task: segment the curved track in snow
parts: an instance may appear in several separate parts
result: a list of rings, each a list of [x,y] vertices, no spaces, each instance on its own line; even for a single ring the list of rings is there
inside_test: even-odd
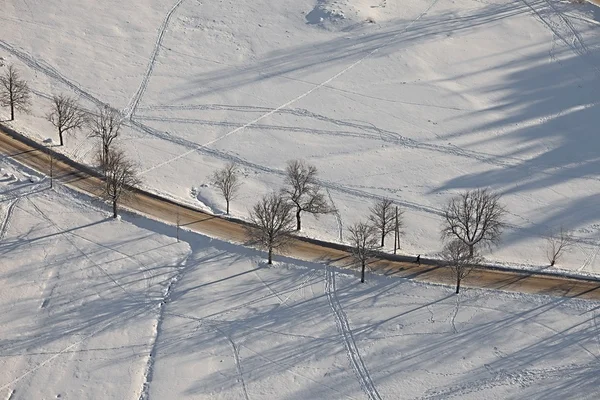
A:
[[[368,370],[361,356],[357,346],[347,317],[340,303],[336,293],[335,271],[326,265],[325,282],[325,292],[336,321],[336,326],[343,340],[347,355],[351,365],[357,377],[362,390],[366,393],[369,399],[374,400],[382,400],[375,386]]]

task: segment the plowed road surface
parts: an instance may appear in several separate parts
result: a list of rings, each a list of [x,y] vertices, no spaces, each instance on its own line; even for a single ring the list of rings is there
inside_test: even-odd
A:
[[[600,281],[594,281],[553,276],[537,275],[522,271],[504,271],[476,269],[463,282],[464,286],[522,292],[600,300]],[[140,214],[175,225],[178,211],[181,225],[190,230],[227,241],[241,243],[245,242],[245,230],[241,223],[218,217],[199,211],[177,206],[171,202],[139,192],[134,198],[123,203],[125,207]],[[410,261],[400,261],[379,259],[370,264],[370,268],[383,274],[409,278],[422,281],[453,285],[454,280],[449,269],[436,265],[418,265]],[[291,257],[312,262],[325,263],[344,268],[351,268],[351,258],[347,252],[322,244],[318,244],[296,239],[286,254]],[[10,136],[0,128],[0,153],[42,173],[49,174],[50,159],[47,153],[36,149]],[[101,180],[63,162],[54,160],[54,178],[62,184],[97,197],[102,186]]]

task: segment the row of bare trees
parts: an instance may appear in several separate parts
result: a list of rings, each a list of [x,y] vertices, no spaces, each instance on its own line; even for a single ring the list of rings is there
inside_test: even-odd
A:
[[[444,242],[441,258],[455,277],[457,295],[462,282],[482,260],[480,249],[498,245],[505,226],[506,209],[501,203],[501,196],[486,189],[477,189],[464,192],[450,200],[443,213],[443,220],[441,228],[441,237]],[[274,192],[262,198],[252,209],[250,213],[253,225],[248,229],[249,237],[268,252],[268,264],[272,263],[273,252],[283,251],[290,243],[292,233],[299,228],[299,211],[307,210],[291,199],[297,192],[290,190],[291,186],[288,175],[286,182],[290,187],[283,190],[279,193]],[[370,209],[368,220],[355,223],[347,229],[347,240],[350,244],[352,257],[361,270],[361,282],[365,282],[365,269],[374,257],[385,245],[385,238],[394,231],[394,250],[396,250],[403,226],[403,212],[390,199],[382,199],[375,202]],[[547,237],[547,257],[552,267],[572,243],[572,237],[562,228],[558,232]],[[297,161],[293,161],[288,164],[287,174],[296,170]],[[320,188],[316,188],[310,193],[318,193]],[[330,206],[326,203],[322,203],[323,209]],[[308,169],[316,174],[315,167]]]
[[[290,243],[292,233],[302,229],[302,215],[310,214],[317,218],[321,215],[336,212],[335,208],[327,200],[319,181],[317,168],[301,160],[291,160],[286,166],[284,186],[280,191],[263,196],[250,210],[250,218],[253,224],[248,230],[249,237],[268,252],[268,264],[272,263],[273,253],[283,251]],[[480,249],[498,244],[505,225],[506,208],[501,204],[500,195],[483,188],[464,192],[449,201],[444,211],[441,237],[445,244],[441,256],[456,277],[456,293],[459,293],[461,282],[481,260]],[[118,217],[118,204],[140,184],[136,166],[115,143],[122,123],[122,116],[118,111],[106,105],[99,108],[95,113],[84,110],[73,97],[61,94],[53,96],[51,108],[47,118],[57,130],[61,147],[66,133],[77,130],[89,129],[89,137],[98,139],[96,161],[105,179],[103,194],[112,205],[113,217]],[[365,269],[375,254],[384,247],[386,238],[394,232],[394,254],[398,248],[403,226],[403,211],[389,199],[382,199],[375,202],[366,221],[356,223],[347,229],[347,239],[350,243],[354,260],[361,267],[361,282],[365,281]],[[29,112],[31,105],[31,90],[14,65],[9,65],[4,73],[0,75],[0,106],[10,107],[11,120],[15,119],[15,111]],[[212,174],[211,181],[224,197],[226,204],[226,213],[230,214],[230,203],[237,195],[242,184],[241,171],[237,165],[231,163]],[[569,233],[562,228],[547,238],[547,257],[552,267],[573,242]]]
[[[64,135],[69,132],[89,128],[89,136],[99,140],[96,161],[105,178],[103,192],[104,196],[112,205],[114,219],[118,216],[118,205],[121,200],[132,193],[132,189],[139,185],[139,180],[135,164],[126,156],[123,150],[112,145],[117,137],[122,123],[122,118],[119,112],[106,105],[102,107],[95,113],[91,113],[80,107],[76,99],[67,95],[61,94],[53,96],[51,110],[47,115],[47,119],[57,130],[61,147],[64,143]],[[14,65],[8,65],[4,73],[0,74],[0,106],[10,108],[10,120],[15,120],[15,111],[29,112],[31,105],[31,91],[26,81],[22,79],[20,73]]]
[[[65,94],[53,95],[50,112],[46,116],[49,122],[57,129],[60,145],[64,145],[64,135],[69,132],[83,129],[87,126],[91,126],[92,136],[101,138],[103,142],[104,153],[108,154],[108,148],[117,134],[121,119],[120,114],[115,110],[107,106],[102,107],[96,115],[92,114],[80,107],[76,99]],[[10,120],[15,120],[15,111],[27,113],[31,111],[31,91],[26,81],[22,79],[20,73],[15,66],[10,64],[0,76],[0,106],[10,108]]]

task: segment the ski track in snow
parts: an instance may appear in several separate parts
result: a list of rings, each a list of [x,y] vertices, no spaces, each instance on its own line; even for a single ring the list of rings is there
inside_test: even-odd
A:
[[[488,367],[488,371],[492,376],[488,378],[484,378],[457,384],[441,390],[429,390],[430,394],[425,396],[419,397],[419,400],[444,400],[452,398],[461,398],[468,394],[472,394],[486,390],[493,389],[500,386],[513,386],[517,385],[522,388],[530,386],[538,381],[557,378],[563,378],[572,376],[583,369],[595,367],[597,363],[590,363],[581,365],[571,365],[549,368],[531,369],[509,370],[503,369],[496,371]]]
[[[458,333],[455,322],[457,316],[459,312],[460,302],[460,296],[457,295],[456,298],[456,303],[454,312],[451,320],[451,324],[453,329],[454,334]]]
[[[244,377],[239,354],[239,349],[238,347],[230,336],[222,330],[215,325],[217,324],[210,324],[210,327],[224,337],[228,342],[232,349],[233,354],[237,372],[242,388],[243,393],[245,400],[249,400],[249,397]]]
[[[175,157],[158,164],[146,170],[141,172],[142,174],[163,166],[192,154],[200,148],[205,148],[212,145],[265,119],[281,110],[286,108],[308,96],[317,90],[327,85],[354,68],[385,46],[387,44],[382,44],[342,70],[326,80],[293,99],[269,111],[255,119],[220,136],[210,141],[189,150]],[[439,0],[433,0],[425,10],[418,17],[413,20],[402,30],[391,37],[389,42],[393,42],[397,37],[409,31],[411,27],[423,17],[437,4]]]
[[[10,224],[10,220],[16,206],[20,199],[19,197],[11,202],[8,208],[1,227],[0,232],[0,241],[1,241],[5,238],[6,232]]]
[[[65,230],[61,228],[50,218],[28,197],[27,199],[35,210],[39,213],[39,215],[58,231],[71,245],[79,253],[93,265],[99,269],[103,274],[126,294],[130,299],[135,297],[126,289],[110,274],[101,266],[97,263],[86,253],[78,246],[74,242],[70,237],[72,233],[65,232]]]
[[[269,284],[264,281],[256,269],[251,270],[261,282],[279,301],[279,306],[280,306],[284,305],[285,301],[279,294],[278,292],[273,289],[272,288]]]
[[[386,131],[371,125],[373,136],[379,135],[380,140],[390,141],[407,147],[441,152],[461,157],[466,157],[494,165],[505,167],[509,167],[522,160],[511,157],[503,157],[499,158],[488,154],[459,148],[455,146],[439,145],[428,143],[422,143],[412,139],[406,138],[394,132]],[[265,172],[282,174],[282,172],[250,162],[224,152],[207,148],[187,140],[173,137],[165,132],[161,132],[139,122],[131,120],[130,124],[133,128],[183,146],[190,149],[186,155],[196,151],[219,159],[237,162],[251,168]],[[104,103],[76,84],[68,80],[52,67],[21,50],[10,45],[4,41],[0,40],[0,47],[16,56],[29,66],[64,84],[69,87],[81,96],[98,105],[104,105]],[[556,29],[556,24],[552,24],[542,17],[538,11],[525,0],[523,1],[553,33],[569,46],[578,54],[586,56],[588,50],[580,36],[572,25],[555,7],[549,5],[568,27],[570,31],[580,43],[580,49],[573,44],[569,45],[569,41]],[[378,199],[382,197],[363,191],[358,191],[347,186],[331,183],[323,182],[325,187],[358,197],[373,199]],[[297,111],[282,108],[275,109],[262,108],[268,110],[266,114],[271,115],[275,112],[303,113],[307,116],[330,122],[341,122],[303,110]],[[430,207],[426,207],[419,204],[399,200],[400,204],[407,208],[439,215],[441,211]],[[191,106],[162,106],[162,108],[199,109],[226,109],[233,106],[219,105]],[[364,138],[364,134],[349,132],[314,130],[313,134],[351,135]],[[559,169],[555,172],[548,172],[543,166],[529,167],[529,171],[553,176]],[[343,126],[354,126],[364,131],[369,129],[367,125],[356,124],[341,120]],[[254,122],[254,125],[263,129],[289,129],[293,130],[298,128],[284,127],[257,126]],[[171,10],[161,27],[167,28],[165,24],[182,0],[180,0]],[[434,1],[427,10],[410,24],[414,23],[424,16],[438,1]],[[600,178],[588,177],[580,177],[577,179],[592,180],[600,180]],[[165,30],[161,30],[157,42],[162,40]],[[246,106],[249,110],[260,110],[261,107]],[[246,124],[235,128],[236,132],[250,125]],[[223,126],[235,124],[220,122],[215,124]],[[163,165],[182,157],[178,156],[173,159],[159,165]],[[158,165],[141,172],[142,174],[158,167]],[[409,29],[410,25],[403,31],[395,35],[399,35]],[[302,132],[311,132],[311,130],[301,129]],[[148,68],[151,72],[152,60]],[[261,117],[254,121],[260,121]],[[244,106],[234,106],[239,108]]]
[[[183,261],[179,263],[180,269],[170,281],[158,306],[158,316],[156,322],[149,354],[144,374],[139,400],[149,400],[149,390],[153,375],[157,349],[162,329],[162,325],[164,321],[164,309],[178,281],[183,278],[189,267],[190,266],[186,266],[189,255]]]
[[[528,0],[522,0],[525,5],[536,15],[541,22],[549,28],[551,32],[563,42],[577,55],[582,57],[594,70],[596,75],[600,77],[600,67],[597,66],[581,36],[569,20],[552,2],[552,0],[542,0],[546,7],[542,7],[541,11],[533,6]],[[571,35],[571,40],[566,39]]]
[[[149,80],[153,72],[155,64],[160,48],[163,39],[171,18],[173,14],[182,3],[185,0],[178,0],[165,17],[159,29],[159,32],[145,73],[141,83],[137,91],[123,112],[124,119],[131,119],[135,113],[141,99],[148,86]]]
[[[329,188],[326,188],[327,193],[330,201],[335,211],[334,212],[338,226],[339,234],[339,240],[343,242],[343,224],[340,212],[339,211],[335,205],[333,198],[330,192]]]
[[[592,311],[592,316],[593,328],[596,334],[595,333],[597,347],[598,355],[599,358],[600,356],[600,332],[597,321],[597,313],[596,311]]]
[[[381,398],[371,378],[368,370],[362,359],[354,338],[346,315],[342,308],[336,293],[335,271],[326,265],[325,278],[325,290],[330,306],[335,318],[337,328],[343,340],[348,358],[357,377],[362,390],[366,393],[369,399],[374,400]]]
[[[15,47],[0,39],[0,48],[10,53],[19,59],[28,66],[33,69],[41,72],[47,76],[54,79],[68,87],[80,96],[100,107],[104,105],[104,103],[85,90],[79,85],[69,80],[54,68],[47,63],[34,57],[22,50]]]

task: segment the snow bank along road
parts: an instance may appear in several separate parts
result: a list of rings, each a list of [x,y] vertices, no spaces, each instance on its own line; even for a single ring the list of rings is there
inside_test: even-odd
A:
[[[553,276],[538,275],[525,271],[505,271],[477,269],[464,282],[465,286],[513,291],[600,300],[600,281]],[[225,219],[180,205],[146,192],[140,191],[130,199],[124,202],[123,206],[141,214],[176,225],[177,213],[184,228],[223,240],[240,243],[245,243],[245,227],[243,222]],[[378,259],[370,265],[371,269],[384,274],[436,283],[453,284],[453,279],[449,270],[438,265],[426,264],[418,265],[407,259],[403,260]],[[49,173],[50,159],[48,154],[35,148],[23,137],[0,125],[0,153],[43,173]],[[333,244],[317,243],[301,238],[294,241],[287,254],[294,258],[346,268],[351,267],[351,259],[348,252]],[[54,160],[54,176],[56,180],[76,190],[95,196],[100,196],[101,180],[73,162]]]

